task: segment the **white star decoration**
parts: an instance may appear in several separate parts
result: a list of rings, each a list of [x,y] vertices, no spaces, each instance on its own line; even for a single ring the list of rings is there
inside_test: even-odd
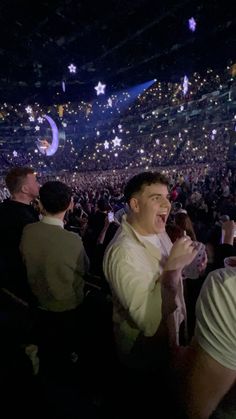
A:
[[[35,131],[39,131],[40,129],[41,128],[37,125],[36,127],[35,125]]]
[[[29,119],[30,122],[34,122],[34,120],[35,120],[33,116],[30,116]]]
[[[13,154],[13,156],[16,157],[18,156],[17,150],[16,152],[14,149]]]
[[[32,113],[32,110],[31,106],[27,106],[25,109],[28,114]]]
[[[109,145],[108,141],[105,141],[104,144],[104,149],[109,149]]]
[[[42,124],[43,122],[43,118],[42,117],[38,117],[37,121],[38,119],[38,123]]]
[[[104,94],[105,94],[105,90],[106,86],[107,85],[103,84],[99,81],[97,86],[94,87],[95,91],[96,89],[97,95]]]
[[[70,64],[68,67],[70,73],[76,73],[76,66],[74,64]]]
[[[112,141],[114,146],[114,147],[119,146],[120,146],[120,144],[122,140],[120,139],[116,136]]]

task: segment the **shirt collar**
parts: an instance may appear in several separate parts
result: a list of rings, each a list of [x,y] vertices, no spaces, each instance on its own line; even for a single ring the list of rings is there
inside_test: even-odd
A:
[[[128,232],[129,236],[131,234],[132,236],[136,238],[137,241],[149,251],[153,256],[159,260],[161,259],[161,254],[159,249],[151,243],[144,238],[144,240],[143,240],[141,235],[136,232],[136,231],[127,220],[127,215],[124,215],[122,219],[121,227],[124,231]]]
[[[64,224],[63,221],[57,218],[52,217],[48,216],[43,216],[42,220],[40,221],[46,224],[57,226],[64,228]]]

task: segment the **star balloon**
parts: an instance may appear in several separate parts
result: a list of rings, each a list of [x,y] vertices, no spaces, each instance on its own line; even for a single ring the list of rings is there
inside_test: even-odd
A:
[[[96,89],[97,95],[104,94],[105,94],[105,90],[106,86],[107,85],[103,84],[99,81],[97,86],[94,87],[95,91]]]
[[[35,131],[39,131],[40,129],[41,128],[37,125],[36,127],[35,125]]]
[[[13,156],[16,157],[18,156],[17,150],[16,152],[14,149],[13,154]]]
[[[120,142],[121,144],[122,139],[121,139],[116,136],[112,141],[114,146],[114,147],[119,146],[120,146]]]
[[[43,118],[42,117],[38,117],[37,122],[38,120],[38,123],[42,124],[43,122]]]
[[[29,117],[30,122],[34,122],[35,118],[32,116]]]

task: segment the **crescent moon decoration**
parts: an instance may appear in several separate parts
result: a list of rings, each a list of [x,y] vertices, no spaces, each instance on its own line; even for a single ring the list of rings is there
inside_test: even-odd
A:
[[[47,156],[51,156],[55,154],[58,148],[59,144],[59,136],[58,129],[56,124],[51,117],[47,116],[48,115],[43,115],[43,116],[49,123],[52,130],[52,143],[47,148],[40,146],[40,141],[37,145],[38,149],[39,150],[41,154],[43,154]]]

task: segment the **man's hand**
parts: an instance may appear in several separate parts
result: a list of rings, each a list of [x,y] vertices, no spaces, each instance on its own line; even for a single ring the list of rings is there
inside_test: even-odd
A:
[[[184,236],[176,241],[173,246],[164,268],[164,271],[171,271],[182,270],[185,266],[190,264],[194,259],[196,256],[198,252],[198,248],[190,238],[186,236]]]

